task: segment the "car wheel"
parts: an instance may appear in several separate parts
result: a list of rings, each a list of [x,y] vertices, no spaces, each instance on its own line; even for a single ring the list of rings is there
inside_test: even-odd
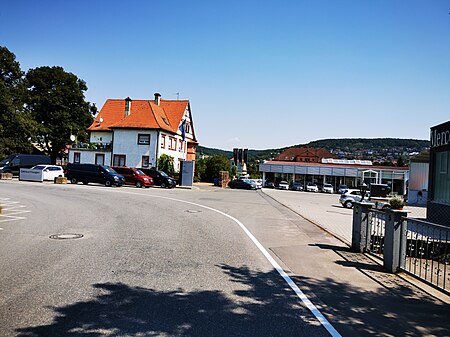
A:
[[[75,178],[71,178],[70,182],[73,184],[77,184],[77,179]]]
[[[105,186],[110,187],[112,185],[111,182],[112,181],[106,180],[105,182]]]
[[[347,208],[352,208],[353,207],[353,203],[351,201],[347,201],[344,203],[344,207]]]
[[[163,184],[162,182],[160,186],[162,187],[160,188],[165,188],[166,186],[167,185],[163,182]]]
[[[142,182],[138,181],[139,182],[136,182],[135,186],[138,188],[142,188]]]

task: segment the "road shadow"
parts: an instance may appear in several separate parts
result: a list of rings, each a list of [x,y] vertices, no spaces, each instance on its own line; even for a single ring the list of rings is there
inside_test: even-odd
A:
[[[328,250],[332,250],[338,252],[349,252],[351,251],[350,247],[346,246],[340,246],[327,244],[315,243],[313,244],[308,244],[308,246],[313,246],[318,247],[321,249]]]
[[[437,300],[420,290],[407,286],[400,282],[384,287],[379,287],[379,291],[370,291],[330,278],[324,280],[298,276],[292,278],[305,292],[314,294],[312,301],[320,307],[326,308],[323,312],[342,336],[450,336],[450,324],[448,320],[450,316],[450,306]],[[362,266],[351,266],[358,268]]]
[[[219,291],[208,290],[186,291],[179,289],[172,291],[164,291],[131,286],[121,283],[99,283],[93,285],[98,295],[88,301],[82,301],[64,306],[52,308],[55,314],[52,322],[46,325],[25,327],[16,330],[19,337],[57,337],[142,336],[304,336],[327,336],[326,331],[303,306],[299,306],[299,299],[275,271],[269,272],[253,271],[246,267],[234,267],[227,265],[218,266],[227,276],[234,291],[232,298]]]
[[[218,290],[207,290],[185,291],[181,289],[166,291],[131,286],[121,283],[100,283],[92,285],[99,294],[90,300],[53,308],[55,316],[50,324],[17,329],[17,337],[58,337],[143,336],[311,336],[329,336],[325,330],[301,303],[295,294],[280,277],[276,271],[267,272],[255,271],[248,268],[219,265],[220,269],[226,274],[234,290],[231,298]],[[422,292],[411,289],[400,284],[371,291],[329,278],[323,280],[293,275],[293,280],[318,307],[336,329],[344,336],[419,336],[426,335],[449,336],[450,306],[434,300]]]

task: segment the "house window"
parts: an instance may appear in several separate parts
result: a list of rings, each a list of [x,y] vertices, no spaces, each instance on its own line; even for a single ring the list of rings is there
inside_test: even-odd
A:
[[[445,203],[450,203],[450,170],[448,169],[450,165],[450,151],[445,151],[436,153],[434,179],[435,180],[433,190],[433,201]]]
[[[96,154],[95,157],[95,164],[102,165],[104,165],[105,155],[103,154]]]
[[[126,155],[116,155],[115,153],[113,160],[113,166],[125,166],[126,164]]]
[[[150,143],[150,135],[148,134],[138,134],[138,144],[141,145],[149,145]]]
[[[149,166],[149,156],[142,156],[142,167],[144,168],[148,168]]]
[[[80,161],[81,153],[79,152],[74,152],[74,163],[80,163]]]
[[[177,140],[175,138],[171,137],[169,137],[169,142],[168,149],[171,150],[176,150],[176,148]]]
[[[165,135],[162,135],[161,138],[161,148],[163,148],[164,150],[165,146],[166,139]]]
[[[185,131],[187,133],[191,133],[191,130],[190,123],[186,122]]]

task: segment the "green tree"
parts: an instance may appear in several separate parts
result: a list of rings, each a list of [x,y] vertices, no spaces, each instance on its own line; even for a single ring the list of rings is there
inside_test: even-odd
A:
[[[407,160],[406,156],[402,155],[400,156],[399,157],[397,161],[397,166],[399,167],[403,167],[407,166]]]
[[[52,67],[44,66],[29,70],[25,77],[25,83],[28,89],[28,93],[26,98],[27,110],[37,123],[37,127],[35,139],[44,150],[51,157],[53,162],[61,155],[70,139],[71,134],[82,136],[85,130],[93,121],[93,116],[96,112],[95,106],[86,101],[84,93],[87,89],[86,83],[73,74],[67,72],[61,67]]]
[[[195,162],[195,175],[194,177],[195,181],[202,181],[202,179],[205,175],[206,167],[205,159],[198,157]]]
[[[35,125],[29,114],[23,111],[23,100],[25,92],[25,87],[23,81],[23,73],[16,59],[15,55],[6,48],[0,46],[0,158],[13,153],[31,153],[32,149],[31,138]]]
[[[202,180],[209,182],[212,182],[214,178],[218,178],[219,176],[219,172],[222,171],[229,171],[229,173],[231,169],[229,160],[227,157],[220,155],[222,156],[214,156],[206,158],[205,167],[205,172],[204,176]]]
[[[174,158],[166,154],[161,154],[159,158],[158,157],[157,166],[158,170],[163,171],[169,175],[169,176],[173,176],[174,174]]]
[[[261,174],[259,171],[259,166],[256,162],[252,162],[247,165],[247,173],[249,174],[250,178],[257,179],[261,178]]]

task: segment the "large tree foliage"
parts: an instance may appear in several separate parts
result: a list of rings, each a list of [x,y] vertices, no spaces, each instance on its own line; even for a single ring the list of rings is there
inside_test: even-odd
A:
[[[72,134],[80,136],[84,135],[85,129],[92,123],[93,115],[96,111],[95,106],[85,101],[84,93],[87,89],[86,83],[73,74],[67,72],[61,67],[56,66],[52,67],[44,66],[29,70],[25,77],[25,83],[27,87],[26,104],[26,108],[38,125],[36,130],[35,139],[47,154],[51,156],[53,162],[64,151],[66,144],[70,142],[70,135]]]
[[[222,171],[230,171],[231,168],[230,163],[228,158],[224,156],[213,156],[205,159],[205,171],[204,176],[202,180],[209,182],[212,182],[214,178],[218,178],[219,176],[219,172]]]
[[[23,82],[23,73],[18,62],[16,60],[15,55],[6,48],[0,46],[0,158],[13,153],[31,153],[32,147],[30,139],[35,128],[35,124],[28,113],[23,111],[23,101],[25,90]]]
[[[161,154],[159,158],[158,157],[157,166],[158,170],[164,171],[166,173],[170,176],[173,176],[174,174],[174,158],[166,154]]]

